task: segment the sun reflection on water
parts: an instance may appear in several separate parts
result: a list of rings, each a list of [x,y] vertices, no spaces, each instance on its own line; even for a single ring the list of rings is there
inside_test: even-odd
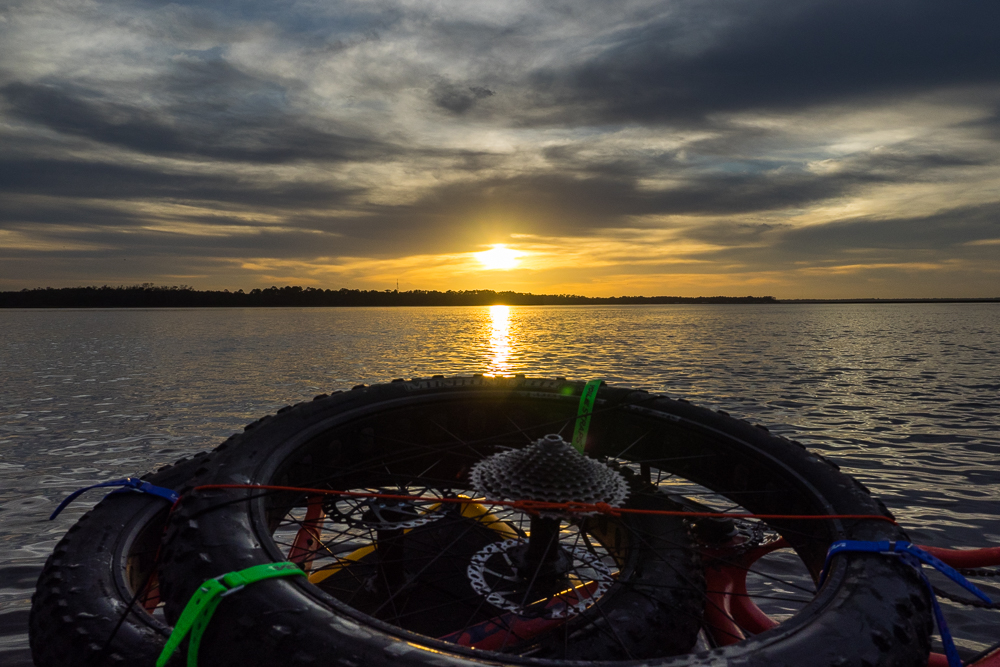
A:
[[[511,374],[510,360],[512,344],[510,326],[510,307],[503,305],[495,305],[489,307],[490,327],[490,358],[487,372],[483,375],[490,377],[504,376]]]

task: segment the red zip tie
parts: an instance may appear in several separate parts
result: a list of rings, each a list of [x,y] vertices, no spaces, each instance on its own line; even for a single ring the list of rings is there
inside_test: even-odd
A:
[[[894,519],[881,515],[849,514],[821,515],[802,515],[702,512],[632,509],[634,508],[616,508],[604,503],[589,503],[571,502],[561,503],[531,500],[506,501],[502,500],[455,498],[443,498],[368,492],[356,492],[272,485],[234,484],[214,484],[195,487],[194,491],[236,489],[255,489],[273,491],[287,491],[317,495],[330,495],[363,498],[380,498],[394,500],[420,501],[447,504],[466,504],[470,502],[480,502],[485,504],[506,506],[533,514],[547,510],[560,510],[576,513],[591,513],[595,512],[615,516],[626,514],[636,514],[709,518],[779,519],[788,520],[876,520],[898,525]]]

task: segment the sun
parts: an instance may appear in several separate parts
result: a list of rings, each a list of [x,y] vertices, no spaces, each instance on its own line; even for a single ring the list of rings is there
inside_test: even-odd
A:
[[[518,258],[522,253],[509,248],[502,244],[494,244],[491,250],[475,253],[475,257],[482,263],[484,269],[490,270],[497,269],[507,270],[517,267],[520,263]]]

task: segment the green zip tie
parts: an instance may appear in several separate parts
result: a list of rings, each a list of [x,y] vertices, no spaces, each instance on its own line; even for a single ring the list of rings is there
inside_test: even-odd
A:
[[[604,380],[590,380],[585,386],[581,395],[574,431],[572,442],[573,446],[582,454],[584,451],[592,414],[598,391]]]
[[[223,597],[242,589],[247,585],[268,579],[306,574],[299,566],[291,562],[259,564],[239,571],[231,572],[216,578],[205,581],[190,598],[156,662],[156,667],[164,667],[186,636],[190,633],[187,663],[188,667],[197,667],[197,655],[201,640],[212,616]]]

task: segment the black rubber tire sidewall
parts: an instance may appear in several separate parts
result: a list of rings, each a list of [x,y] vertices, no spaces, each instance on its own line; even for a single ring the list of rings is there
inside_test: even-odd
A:
[[[126,579],[125,564],[135,539],[149,531],[163,532],[170,507],[164,499],[143,493],[115,493],[104,498],[72,526],[50,555],[38,579],[29,617],[29,640],[35,664],[41,667],[56,667],[127,664],[153,665],[172,629],[138,605],[133,605],[119,626],[119,620],[129,607],[133,593]],[[195,475],[205,458],[203,454],[190,459],[184,459],[142,479],[157,485],[177,490]],[[105,644],[113,632],[115,637],[105,652]]]
[[[926,666],[931,628],[929,597],[911,568],[883,556],[854,555],[835,559],[827,584],[807,607],[788,622],[741,643],[706,653],[658,661],[675,665],[909,665]],[[314,664],[357,666],[508,664],[556,664],[552,661],[478,652],[413,635],[384,625],[327,599],[300,578],[261,582],[222,602],[202,644],[202,659],[215,665]],[[296,406],[258,422],[211,458],[210,472],[193,483],[267,483],[268,456],[278,461],[326,423],[397,403],[474,392],[521,392],[524,396],[563,394],[569,388],[578,397],[583,383],[518,379],[456,378],[379,385]],[[170,523],[160,576],[169,619],[178,614],[193,591],[206,579],[254,565],[280,559],[246,507],[254,503],[238,502],[208,511],[221,498],[232,498],[232,492],[209,491],[186,496]],[[598,396],[599,404],[658,411],[698,429],[737,441],[763,459],[802,478],[823,502],[828,514],[877,514],[884,511],[866,490],[826,460],[750,424],[690,404],[627,389],[604,387]],[[839,539],[882,540],[905,539],[903,531],[885,522],[866,521],[845,526],[838,522]]]

